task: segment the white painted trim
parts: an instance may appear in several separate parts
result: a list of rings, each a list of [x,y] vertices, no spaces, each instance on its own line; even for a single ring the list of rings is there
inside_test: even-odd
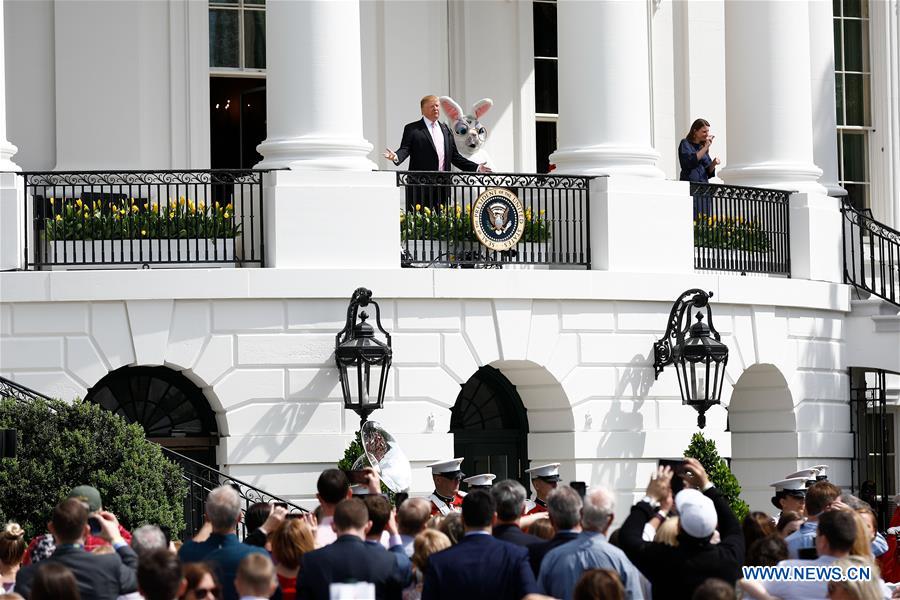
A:
[[[874,129],[869,136],[870,180],[870,191],[873,212],[877,219],[895,228],[900,224],[900,135],[900,77],[898,59],[900,50],[900,2],[893,0],[889,2],[878,0],[869,0],[869,37],[870,41],[872,125]]]
[[[781,306],[844,312],[850,311],[850,288],[846,285],[815,281],[741,277],[737,275],[625,273],[598,271],[505,271],[438,269],[331,270],[287,269],[248,269],[194,269],[0,273],[0,302],[93,301],[172,298],[176,299],[281,298],[345,298],[360,284],[372,288],[379,298],[568,299],[647,301],[671,303],[687,288],[698,287],[715,292],[714,302],[723,304]]]

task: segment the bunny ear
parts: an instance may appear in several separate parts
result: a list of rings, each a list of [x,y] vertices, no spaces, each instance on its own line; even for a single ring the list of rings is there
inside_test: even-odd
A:
[[[473,113],[476,119],[480,120],[485,113],[492,107],[493,101],[489,98],[485,98],[480,100],[473,105]]]
[[[441,96],[439,99],[442,108],[444,112],[451,120],[456,121],[462,118],[463,112],[460,106],[449,96]]]

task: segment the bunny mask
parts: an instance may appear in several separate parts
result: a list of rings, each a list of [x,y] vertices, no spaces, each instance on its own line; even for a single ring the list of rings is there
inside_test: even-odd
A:
[[[439,100],[444,112],[450,120],[449,124],[455,140],[457,147],[461,154],[476,162],[485,162],[489,161],[483,148],[486,140],[487,132],[484,126],[480,123],[480,119],[493,105],[492,99],[486,98],[473,104],[471,115],[464,114],[459,104],[448,96],[442,96]]]

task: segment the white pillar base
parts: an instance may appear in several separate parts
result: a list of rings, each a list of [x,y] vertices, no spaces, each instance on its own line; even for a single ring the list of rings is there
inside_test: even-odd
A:
[[[664,172],[655,166],[660,154],[651,148],[629,147],[610,145],[596,145],[582,148],[565,148],[555,151],[550,157],[550,162],[556,165],[555,173],[563,174],[627,176],[664,179]]]
[[[842,283],[843,277],[842,215],[840,211],[840,200],[821,193],[794,193],[789,200],[790,243],[791,257],[791,278],[802,279]]]
[[[342,269],[351,268],[387,269],[400,267],[400,208],[404,202],[404,190],[396,186],[396,175],[392,172],[345,172],[338,175],[331,171],[276,171],[266,175],[265,192],[265,220],[266,266],[278,268]]]
[[[379,167],[367,157],[374,146],[363,139],[358,140],[329,137],[313,137],[267,139],[256,148],[265,158],[254,167],[260,169],[274,169],[289,168],[293,170],[342,170],[373,171]]]
[[[2,172],[0,176],[0,271],[24,269],[24,242],[25,229],[24,182],[22,177],[10,172]]]
[[[822,174],[822,170],[812,164],[776,162],[761,162],[761,163],[729,165],[719,172],[719,176],[729,185],[736,185],[826,195],[828,191],[818,180]]]
[[[12,157],[18,152],[18,148],[7,141],[0,139],[0,172],[11,171],[19,172],[22,169],[12,161]]]
[[[597,178],[591,181],[591,233],[592,269],[620,272],[665,273],[693,273],[693,199],[687,182],[649,180],[645,177],[612,176]]]

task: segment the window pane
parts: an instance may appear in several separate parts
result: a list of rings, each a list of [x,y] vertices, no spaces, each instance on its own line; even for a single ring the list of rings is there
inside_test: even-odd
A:
[[[847,181],[868,182],[867,169],[866,144],[866,132],[842,131],[843,143],[843,150],[842,157],[843,161],[842,180]]]
[[[536,2],[533,5],[534,50],[534,56],[553,57],[557,57],[557,22],[556,5]]]
[[[857,20],[844,20],[844,52],[845,62],[843,71],[869,71],[868,58],[868,43],[867,36],[868,22]]]
[[[842,48],[841,21],[835,18],[834,23],[834,44],[835,66],[835,70],[839,71],[843,71]]]
[[[841,0],[833,0],[833,14],[836,18],[837,17],[841,15]]]
[[[854,208],[861,210],[869,206],[868,199],[868,186],[860,184],[843,184],[843,187],[848,191],[848,200]]]
[[[238,11],[232,10],[224,10],[210,9],[209,14],[209,34],[210,54],[209,59],[211,67],[239,67]]]
[[[211,6],[218,5],[237,5],[239,2],[239,0],[211,0],[210,3]]]
[[[557,144],[557,123],[538,121],[536,124],[536,172],[541,173],[545,173],[549,172],[549,156],[556,150]]]
[[[248,10],[244,12],[244,28],[245,68],[254,68],[261,69],[265,68],[265,12],[258,10]]]
[[[845,76],[846,125],[857,126],[869,126],[870,122],[869,115],[869,75],[847,74]]]
[[[244,0],[244,3],[248,5],[265,5],[265,0]]]
[[[541,113],[558,113],[558,83],[557,60],[535,59],[535,96],[536,112]]]
[[[865,17],[868,15],[867,4],[868,0],[843,0],[843,17]]]
[[[836,99],[836,119],[838,125],[844,125],[844,100],[843,77],[840,73],[835,75]]]

